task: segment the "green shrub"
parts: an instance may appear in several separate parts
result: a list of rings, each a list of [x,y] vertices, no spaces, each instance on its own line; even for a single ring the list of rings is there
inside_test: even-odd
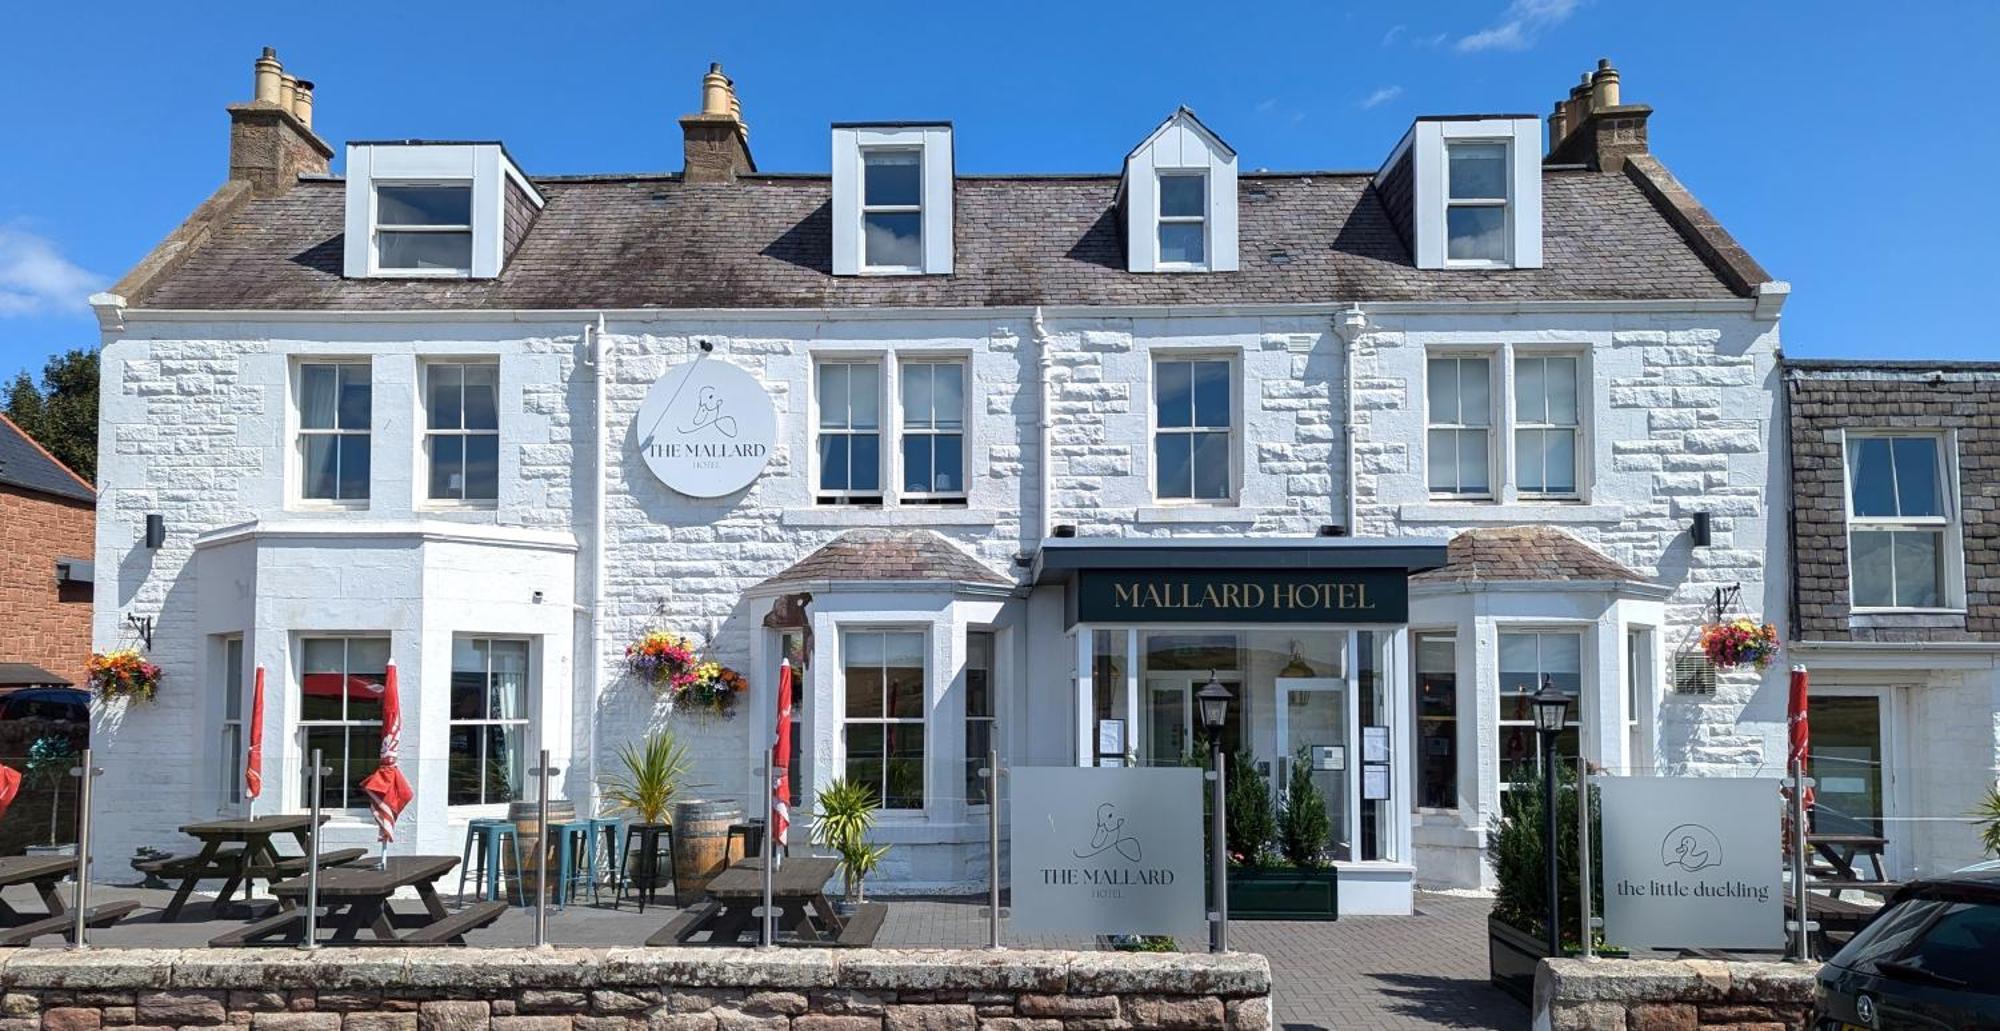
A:
[[[1323,797],[1313,782],[1309,750],[1302,747],[1293,759],[1285,796],[1279,816],[1278,838],[1282,854],[1293,865],[1302,868],[1325,866],[1323,857],[1330,843],[1332,825]]]
[[[1271,845],[1277,834],[1273,801],[1265,778],[1258,773],[1253,756],[1245,749],[1230,755],[1226,788],[1227,802],[1225,835],[1229,853],[1235,861],[1254,867],[1263,866],[1271,860]]]
[[[1545,935],[1545,916],[1547,911],[1542,786],[1541,777],[1531,769],[1503,794],[1501,812],[1489,825],[1488,860],[1494,868],[1497,884],[1493,915],[1508,924],[1539,937]],[[1572,764],[1559,763],[1556,840],[1559,865],[1558,879],[1564,940],[1578,942],[1579,857],[1576,775]],[[1593,849],[1593,913],[1601,914],[1603,886],[1601,850]],[[1597,796],[1593,794],[1591,808],[1593,829],[1601,826]],[[1593,840],[1601,840],[1594,829]]]
[[[1989,787],[1985,797],[1975,808],[1971,815],[1978,827],[1983,848],[1990,853],[2000,857],[2000,786]]]

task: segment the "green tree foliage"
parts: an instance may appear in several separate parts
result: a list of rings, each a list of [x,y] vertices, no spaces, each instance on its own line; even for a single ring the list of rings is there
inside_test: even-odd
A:
[[[1494,866],[1497,882],[1493,914],[1506,923],[1539,936],[1544,935],[1547,909],[1543,785],[1539,775],[1531,771],[1516,781],[1503,796],[1501,814],[1490,824],[1488,861]],[[1556,834],[1561,918],[1564,942],[1581,942],[1578,932],[1580,880],[1576,775],[1572,762],[1559,763]],[[1593,850],[1593,912],[1602,914],[1603,875],[1601,850]],[[1591,809],[1594,839],[1601,840],[1599,800],[1593,793]]]
[[[1293,759],[1279,820],[1278,838],[1282,854],[1295,866],[1303,868],[1321,866],[1333,830],[1324,798],[1313,782],[1309,749],[1301,748]]]
[[[1228,756],[1226,828],[1225,832],[1228,849],[1233,859],[1251,866],[1262,866],[1269,860],[1271,844],[1277,833],[1273,800],[1265,778],[1257,772],[1254,758],[1245,748]]]
[[[87,481],[96,482],[99,358],[97,351],[77,349],[49,358],[39,384],[25,371],[18,375],[7,390],[5,414],[58,459]]]

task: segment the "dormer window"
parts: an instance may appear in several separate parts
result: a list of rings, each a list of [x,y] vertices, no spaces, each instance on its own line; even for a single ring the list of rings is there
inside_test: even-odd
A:
[[[899,148],[873,148],[863,151],[863,199],[862,208],[864,264],[871,271],[922,272],[922,150]]]
[[[1160,263],[1164,266],[1198,268],[1206,266],[1207,250],[1207,172],[1174,171],[1159,173],[1159,220],[1158,231]]]
[[[1508,256],[1507,221],[1508,187],[1506,142],[1465,142],[1446,145],[1448,177],[1446,218],[1447,260],[1453,262],[1504,263]]]
[[[950,274],[953,269],[953,166],[950,125],[897,123],[884,125],[838,124],[833,127],[832,186],[833,214],[831,268],[835,275],[897,275]]]
[[[524,240],[545,201],[497,143],[438,143],[406,142],[349,144],[346,164],[344,274],[350,278],[491,278],[499,275],[515,248]]]
[[[470,273],[473,244],[471,184],[393,184],[377,182],[375,242],[378,269],[388,271]]]

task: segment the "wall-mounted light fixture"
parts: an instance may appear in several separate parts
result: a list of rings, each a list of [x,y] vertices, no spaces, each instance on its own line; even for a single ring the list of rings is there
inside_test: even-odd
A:
[[[1348,535],[1347,527],[1336,524],[1322,524],[1317,531],[1317,536],[1325,538],[1342,538]]]
[[[1065,539],[1077,537],[1077,529],[1075,525],[1071,524],[1059,524],[1054,527],[1053,534],[1054,538],[1060,538]]]
[[[1706,547],[1711,545],[1712,537],[1711,514],[1706,511],[1698,511],[1693,514],[1693,520],[1689,531],[1692,544],[1697,547]]]
[[[148,549],[158,549],[163,545],[166,533],[163,515],[155,513],[146,515],[145,520],[144,543]]]

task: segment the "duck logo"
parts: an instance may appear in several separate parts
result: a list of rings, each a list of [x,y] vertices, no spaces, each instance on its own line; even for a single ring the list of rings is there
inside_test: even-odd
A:
[[[1125,832],[1125,819],[1118,815],[1115,804],[1107,802],[1097,806],[1094,830],[1087,848],[1074,850],[1071,854],[1078,859],[1091,859],[1108,852],[1115,852],[1131,863],[1142,862],[1143,852],[1139,839]]]
[[[1686,823],[1675,827],[1662,839],[1661,860],[1665,867],[1681,869],[1691,873],[1719,866],[1723,863],[1723,852],[1718,836],[1709,828],[1700,824]]]

